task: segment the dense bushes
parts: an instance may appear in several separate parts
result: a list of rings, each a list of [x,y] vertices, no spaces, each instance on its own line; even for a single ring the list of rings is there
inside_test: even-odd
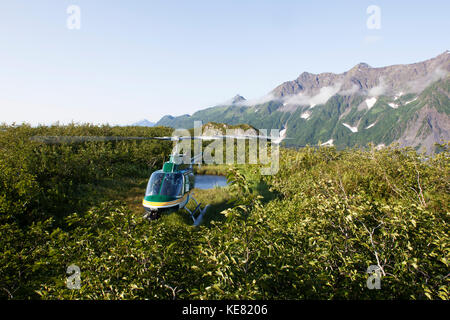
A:
[[[28,126],[10,127],[5,131],[0,132],[0,192],[1,196],[0,211],[2,218],[7,217],[12,218],[24,224],[28,224],[38,218],[59,217],[83,205],[88,185],[107,177],[148,174],[153,169],[160,165],[172,148],[170,142],[148,141],[88,142],[83,143],[47,144],[31,141],[32,136],[54,136],[58,135],[87,136],[153,136],[170,134],[169,128],[110,127],[106,126],[98,127],[87,125],[82,126],[70,125],[63,127],[57,126],[32,128]]]
[[[151,170],[161,165],[171,148],[171,144],[151,141],[90,142],[70,144],[45,144],[30,140],[31,136],[51,136],[62,135],[85,136],[153,136],[170,134],[170,128],[103,127],[70,125],[63,127],[58,126],[30,128],[30,126],[4,127],[0,132],[0,226],[1,230],[0,283],[1,294],[10,297],[35,297],[35,290],[50,273],[43,267],[49,265],[49,253],[54,251],[49,242],[56,227],[66,228],[65,216],[75,211],[82,211],[95,203],[96,184],[103,179],[127,175],[148,175]]]
[[[57,207],[79,187],[105,175],[124,175],[147,168],[150,159],[167,152],[156,145],[132,143],[38,146],[12,135],[8,137],[25,152],[15,155],[5,146],[5,134],[1,140],[1,150],[9,150],[1,160],[1,221],[0,295],[7,298],[171,299],[175,298],[216,299],[373,299],[448,299],[449,216],[448,197],[450,187],[448,150],[428,160],[409,149],[387,149],[379,151],[372,148],[337,151],[333,148],[282,150],[278,175],[259,177],[259,168],[230,169],[229,178],[234,182],[229,191],[235,198],[233,207],[223,212],[225,218],[197,228],[165,216],[159,220],[148,222],[118,201],[107,201],[69,215],[57,223],[53,217],[52,202]],[[81,290],[66,289],[66,268],[73,263],[81,268]],[[380,291],[367,289],[367,267],[376,265],[382,274]],[[115,128],[84,128],[97,135],[118,135]],[[27,138],[35,129],[21,128],[16,130]],[[271,189],[272,198],[258,191]],[[149,147],[145,157],[138,151]],[[71,181],[73,188],[64,189]],[[108,130],[100,134],[94,130]],[[29,152],[40,155],[32,157]],[[92,170],[99,163],[103,164]]]
[[[281,232],[297,240],[305,248],[301,250],[294,246],[303,262],[312,265],[314,270],[307,273],[317,275],[316,279],[323,277],[322,284],[326,286],[319,291],[319,296],[342,298],[376,297],[383,298],[448,298],[448,265],[449,243],[448,215],[449,173],[448,152],[441,153],[432,159],[426,160],[414,151],[406,149],[401,150],[389,149],[378,151],[349,150],[338,152],[333,149],[322,148],[318,150],[306,149],[299,153],[286,151],[278,175],[270,178],[273,190],[285,196],[279,203],[268,205],[283,208],[277,213],[276,207],[269,211],[275,216],[273,229],[280,228]],[[364,273],[369,265],[377,265],[382,273],[382,290],[368,291],[364,282],[367,277]]]

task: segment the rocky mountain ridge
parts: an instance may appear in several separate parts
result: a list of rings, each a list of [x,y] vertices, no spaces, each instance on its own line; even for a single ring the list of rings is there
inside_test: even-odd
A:
[[[297,79],[282,83],[255,104],[239,95],[224,104],[199,111],[191,115],[184,115],[179,117],[165,116],[156,124],[180,128],[191,128],[195,120],[233,124],[246,123],[260,129],[282,128],[289,122],[287,134],[290,146],[325,143],[339,147],[346,147],[364,144],[371,142],[381,147],[395,142],[403,146],[411,146],[431,153],[434,152],[434,143],[442,143],[450,140],[450,79],[450,53],[447,51],[434,58],[419,63],[373,68],[365,63],[360,63],[348,71],[340,74],[328,73],[315,74],[304,72]]]

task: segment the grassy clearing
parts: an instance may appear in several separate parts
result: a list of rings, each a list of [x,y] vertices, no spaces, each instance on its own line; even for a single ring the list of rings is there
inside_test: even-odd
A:
[[[90,201],[93,205],[110,200],[118,200],[124,203],[131,212],[136,215],[141,215],[145,212],[142,206],[142,201],[148,181],[148,176],[140,177],[121,177],[104,179],[97,184],[88,186],[91,191],[89,193],[92,200]],[[198,189],[194,189],[192,193],[196,200],[200,203],[202,208],[209,204],[208,209],[203,221],[203,225],[209,226],[211,221],[223,221],[224,217],[220,212],[233,206],[230,202],[232,198],[229,187],[214,187],[216,188],[206,190]],[[161,218],[161,223],[179,223],[191,225],[192,221],[185,209],[172,212],[164,213]],[[199,168],[195,167],[195,174],[225,175],[230,167],[226,165],[204,165]],[[190,210],[195,209],[195,202],[191,200],[187,206]]]
[[[93,190],[90,193],[93,205],[110,200],[118,200],[124,203],[131,212],[136,215],[141,215],[145,212],[142,206],[142,201],[149,177],[143,176],[141,177],[122,177],[105,179],[94,186],[89,187]],[[225,217],[221,212],[234,206],[232,202],[233,197],[231,187],[216,187],[206,190],[198,189],[194,189],[192,194],[202,207],[209,206],[203,220],[202,225],[210,227],[212,221],[224,221]],[[270,191],[264,180],[262,180],[258,172],[250,167],[241,166],[241,168],[246,168],[245,173],[251,187],[255,192],[263,197],[263,202],[267,202],[275,198],[274,193]],[[192,220],[186,210],[183,209],[171,212],[164,213],[161,218],[161,223],[192,225]],[[227,165],[205,165],[193,167],[196,174],[221,175],[225,177],[230,167]],[[194,201],[191,200],[187,206],[190,210],[194,210],[196,206]]]
[[[73,208],[72,211],[83,210],[87,210],[89,207],[98,205],[105,201],[112,201],[117,200],[123,202],[126,206],[134,214],[143,214],[144,212],[142,205],[142,201],[148,181],[148,177],[144,176],[136,177],[131,177],[120,176],[113,178],[105,178],[95,183],[83,185],[81,189],[85,190],[82,192],[84,205],[83,208]]]

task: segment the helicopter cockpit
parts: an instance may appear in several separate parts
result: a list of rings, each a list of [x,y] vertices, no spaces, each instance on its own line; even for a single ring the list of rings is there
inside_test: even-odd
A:
[[[148,184],[146,192],[146,196],[157,195],[176,197],[182,196],[183,188],[183,174],[179,173],[154,172],[151,176]]]

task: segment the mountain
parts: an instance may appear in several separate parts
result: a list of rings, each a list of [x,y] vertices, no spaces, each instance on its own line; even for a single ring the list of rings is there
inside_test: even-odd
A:
[[[147,119],[144,119],[142,120],[132,124],[131,126],[136,126],[151,127],[155,126],[155,123],[153,122],[148,121]]]
[[[330,73],[315,74],[304,72],[297,79],[285,82],[275,88],[263,98],[254,103],[238,95],[225,104],[203,109],[191,115],[184,115],[177,117],[165,116],[156,124],[178,128],[192,128],[195,120],[233,124],[245,123],[260,129],[282,128],[288,123],[286,143],[292,146],[326,144],[341,148],[366,144],[371,142],[381,147],[395,142],[402,146],[410,146],[432,153],[436,142],[441,143],[450,140],[450,53],[447,51],[437,57],[417,63],[374,68],[365,63],[360,63],[348,71],[340,74]]]
[[[236,104],[246,101],[246,99],[242,96],[238,94],[231,99],[231,103],[229,104]]]

